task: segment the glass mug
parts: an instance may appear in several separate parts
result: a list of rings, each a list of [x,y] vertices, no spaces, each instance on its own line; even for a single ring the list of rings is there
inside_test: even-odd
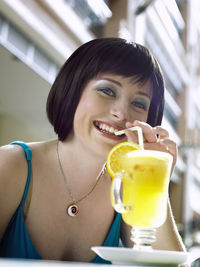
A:
[[[167,214],[168,189],[173,158],[169,153],[150,150],[135,150],[122,156],[121,165],[124,168],[117,173],[111,183],[111,202],[115,210],[121,214],[124,221],[132,227],[131,236],[131,240],[135,243],[134,248],[138,249],[147,248],[151,248],[152,243],[156,240],[156,228],[160,227],[166,220]]]

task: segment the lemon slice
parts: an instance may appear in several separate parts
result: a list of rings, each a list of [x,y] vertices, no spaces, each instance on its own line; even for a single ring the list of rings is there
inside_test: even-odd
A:
[[[123,142],[114,146],[110,151],[107,158],[106,164],[107,170],[109,174],[111,177],[112,178],[114,177],[115,173],[120,172],[122,168],[121,161],[121,157],[125,154],[134,150],[142,150],[140,146],[138,144],[131,142]]]

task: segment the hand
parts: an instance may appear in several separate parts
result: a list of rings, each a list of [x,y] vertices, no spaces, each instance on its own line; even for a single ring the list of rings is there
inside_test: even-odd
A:
[[[152,127],[148,124],[144,122],[136,121],[132,122],[134,123],[127,122],[126,124],[127,130],[125,130],[125,133],[128,141],[132,141],[133,142],[138,143],[138,138],[137,133],[138,132],[129,130],[127,129],[134,126],[138,126],[142,128],[144,145],[144,148],[148,150],[155,150],[160,151],[167,152],[173,156],[172,170],[171,173],[173,172],[177,159],[178,149],[177,151],[177,146],[175,142],[169,138],[169,134],[167,130],[160,126]]]

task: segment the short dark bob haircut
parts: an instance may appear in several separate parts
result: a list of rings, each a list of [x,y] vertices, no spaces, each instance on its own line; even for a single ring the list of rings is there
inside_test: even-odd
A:
[[[134,81],[142,84],[150,80],[153,91],[152,100],[150,106],[147,122],[153,127],[161,124],[164,106],[164,80],[161,70],[157,61],[150,51],[142,45],[119,38],[101,38],[89,41],[78,48],[67,60],[62,67],[55,80],[49,93],[47,101],[47,115],[50,122],[53,126],[55,132],[58,136],[59,140],[63,141],[69,134],[73,127],[74,115],[82,92],[84,88],[90,80],[95,78],[98,74],[105,73],[119,75],[125,77],[132,77]]]

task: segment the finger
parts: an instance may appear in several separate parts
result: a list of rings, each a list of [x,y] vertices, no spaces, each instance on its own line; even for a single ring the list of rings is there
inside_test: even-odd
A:
[[[174,168],[177,160],[178,153],[177,144],[173,141],[169,139],[163,139],[162,141],[161,139],[159,143],[162,144],[160,145],[166,148],[167,152],[173,156],[172,170],[172,172]]]
[[[139,143],[139,140],[138,133],[139,132],[130,130],[128,129],[133,127],[133,123],[127,122],[126,124],[127,130],[126,128],[125,133],[127,137],[128,141],[133,141],[131,142]],[[143,143],[147,141],[144,135],[143,138]]]
[[[142,128],[142,131],[144,139],[145,140],[148,142],[152,143],[157,142],[157,137],[155,132],[153,128],[148,124],[144,122],[138,121],[134,121],[133,126],[138,126]]]
[[[157,126],[153,128],[156,135],[158,135],[160,139],[164,138],[168,138],[169,136],[169,132],[167,130],[160,126]]]
[[[127,136],[127,141],[130,141],[138,144],[139,140],[138,141],[138,136],[137,132],[134,131],[134,132],[130,130],[128,130],[128,129],[124,131],[126,136]]]
[[[167,147],[163,145],[161,145],[158,141],[157,143],[153,143],[145,142],[144,145],[144,149],[147,150],[153,150],[165,152],[168,152]]]
[[[174,141],[168,138],[164,138],[166,139],[162,139],[158,142],[163,146],[165,146],[166,150],[170,153],[174,155],[177,155],[178,152],[177,145]]]

